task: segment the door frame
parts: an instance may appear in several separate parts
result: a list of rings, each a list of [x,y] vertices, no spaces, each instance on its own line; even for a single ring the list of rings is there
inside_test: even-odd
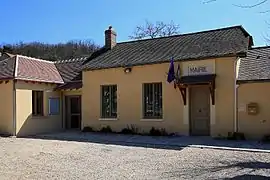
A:
[[[79,124],[79,128],[78,129],[81,129],[81,117],[82,113],[81,108],[81,95],[65,95],[64,100],[65,98],[65,125],[65,129],[76,129],[78,128],[71,128],[71,117],[72,115],[76,115],[80,116]],[[71,108],[70,110],[71,106],[70,100],[73,98],[79,98],[80,106],[79,104],[80,108],[80,113],[76,114],[71,114]]]
[[[208,126],[207,131],[209,131],[205,134],[202,134],[202,135],[194,133],[194,131],[192,131],[193,125],[192,121],[195,121],[193,120],[192,119],[192,104],[191,100],[192,96],[191,91],[192,88],[197,87],[197,88],[199,87],[208,88],[209,90],[209,86],[204,84],[199,84],[195,85],[190,85],[188,89],[188,93],[189,97],[188,96],[189,114],[189,135],[192,136],[210,136],[211,134],[211,98],[210,100],[211,96],[210,92],[208,89],[209,95],[209,116],[207,122],[207,128]]]

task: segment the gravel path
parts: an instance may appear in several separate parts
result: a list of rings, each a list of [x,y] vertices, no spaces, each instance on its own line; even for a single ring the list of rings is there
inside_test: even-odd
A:
[[[99,144],[78,142],[49,140],[30,139],[0,138],[0,180],[11,179],[74,179],[109,179],[111,180],[118,179],[179,179],[237,179],[254,177],[254,179],[270,179],[270,154],[264,153],[256,153],[192,148],[185,148],[181,150],[157,149],[138,147],[133,147]]]

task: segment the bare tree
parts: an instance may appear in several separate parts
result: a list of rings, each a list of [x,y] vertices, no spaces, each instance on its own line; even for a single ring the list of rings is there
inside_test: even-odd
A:
[[[251,0],[245,4],[232,4],[233,6],[244,9],[248,9],[265,8],[266,6],[266,9],[262,11],[257,12],[259,13],[270,13],[270,7],[268,6],[267,5],[268,2],[270,2],[270,0],[253,0],[251,4]],[[212,3],[217,2],[222,0],[202,0],[203,4],[204,4]],[[265,41],[268,43],[266,44],[270,44],[270,36],[268,33],[265,37],[264,35]],[[269,27],[270,29],[270,24],[269,20],[266,20],[266,23]],[[237,0],[233,0],[235,1]]]
[[[240,8],[244,8],[248,9],[249,8],[253,8],[265,5],[269,0],[254,0],[254,3],[250,4],[240,5],[242,4],[232,4],[232,5]],[[203,1],[203,4],[206,4],[219,1],[220,0],[207,0]],[[268,10],[259,12],[260,13],[266,13],[270,12],[270,10]]]
[[[144,25],[138,25],[135,29],[133,33],[129,38],[134,39],[142,39],[147,38],[164,37],[174,35],[176,35],[180,33],[179,28],[180,30],[180,26],[176,24],[172,21],[169,23],[165,23],[161,21],[158,21],[154,23],[150,22],[147,20],[146,20]]]

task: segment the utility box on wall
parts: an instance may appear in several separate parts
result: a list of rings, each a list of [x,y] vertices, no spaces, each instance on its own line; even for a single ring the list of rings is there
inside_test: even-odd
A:
[[[249,115],[257,115],[259,112],[259,108],[258,103],[252,102],[250,103],[248,103],[247,106],[247,111]]]

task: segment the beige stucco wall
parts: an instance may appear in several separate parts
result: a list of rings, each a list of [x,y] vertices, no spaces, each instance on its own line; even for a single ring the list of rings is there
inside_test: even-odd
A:
[[[238,121],[239,131],[244,133],[247,138],[254,138],[258,139],[262,137],[262,136],[266,134],[270,134],[270,113],[269,109],[270,95],[269,96],[270,88],[270,83],[265,82],[267,83],[253,83],[241,84],[238,88]],[[249,115],[247,112],[247,104],[253,102],[258,103],[259,109],[259,113],[256,115]]]
[[[28,83],[20,81],[16,83],[16,130],[17,136],[21,136],[37,134],[50,132],[57,131],[62,129],[62,115],[61,117],[62,108],[60,104],[60,115],[49,115],[48,110],[48,97],[60,97],[60,103],[61,101],[61,92],[52,91],[54,87],[53,85],[42,83]],[[39,90],[44,91],[44,116],[38,117],[32,116],[32,90]]]
[[[188,135],[189,133],[189,117],[188,105],[184,107],[181,95],[178,89],[174,89],[172,84],[168,84],[166,81],[166,71],[168,73],[169,63],[163,63],[165,64],[160,64],[140,66],[133,67],[131,73],[127,74],[124,73],[123,68],[116,68],[83,72],[82,105],[82,126],[90,126],[95,128],[99,128],[105,125],[110,125],[114,131],[119,131],[128,125],[133,124],[137,125],[142,131],[149,131],[150,127],[164,128],[169,132],[177,132]],[[227,135],[228,131],[233,131],[234,105],[234,89],[235,75],[234,70],[236,58],[221,58],[217,59],[213,59],[197,61],[189,61],[180,63],[181,68],[185,67],[189,64],[213,64],[213,71],[215,71],[217,75],[216,82],[216,105],[211,107],[211,134],[214,136],[219,134],[223,135]],[[163,121],[157,120],[142,120],[142,83],[162,82],[163,89]],[[118,116],[117,120],[100,120],[100,85],[117,84],[117,90]],[[184,72],[183,68],[180,72]]]
[[[1,102],[0,105],[0,134],[5,134],[12,135],[13,133],[13,81],[8,81],[8,83],[2,82],[0,85],[1,92],[0,95]]]

